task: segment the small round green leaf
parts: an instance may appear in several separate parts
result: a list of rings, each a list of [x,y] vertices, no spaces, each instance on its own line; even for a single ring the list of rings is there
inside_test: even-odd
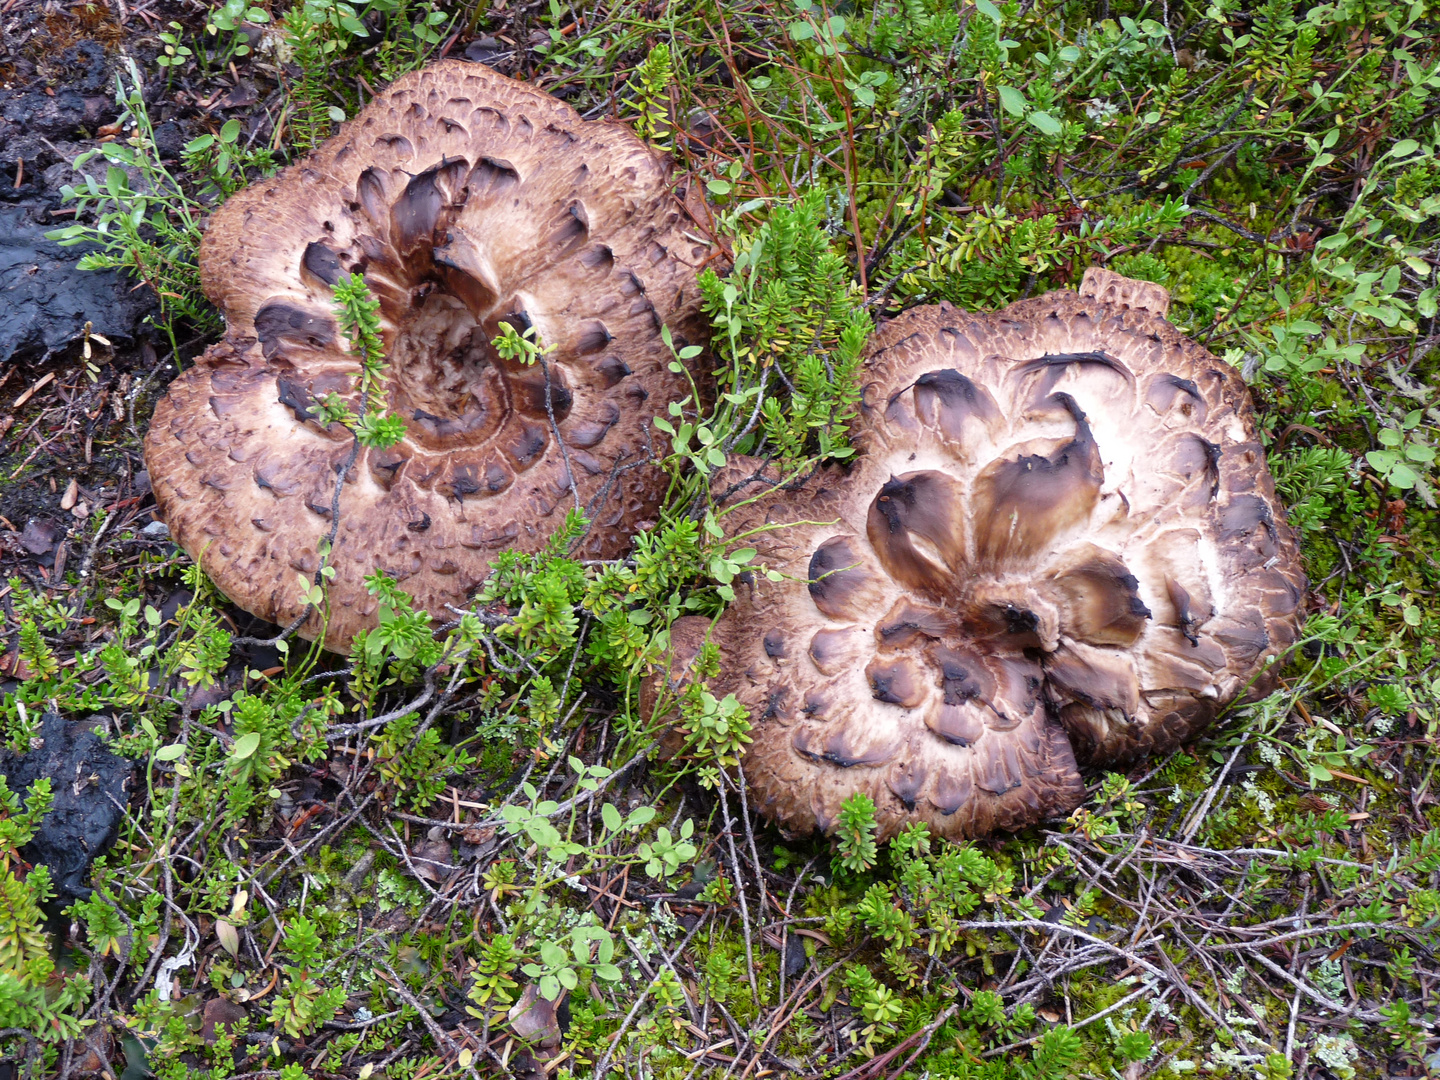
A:
[[[1023,93],[1015,87],[1004,85],[1000,85],[998,89],[1000,104],[1004,110],[1016,116],[1023,116],[1027,105],[1026,99]]]
[[[1044,111],[1034,111],[1027,118],[1030,123],[1044,135],[1053,136],[1060,134],[1062,130],[1062,124]]]

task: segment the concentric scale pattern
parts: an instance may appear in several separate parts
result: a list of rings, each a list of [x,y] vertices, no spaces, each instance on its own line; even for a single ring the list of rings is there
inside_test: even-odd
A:
[[[703,235],[704,205],[676,186],[669,161],[617,123],[583,121],[567,105],[476,64],[445,60],[399,80],[309,158],[229,199],[213,218],[200,253],[204,288],[228,320],[226,337],[177,380],[157,407],[145,452],[160,512],[178,541],[238,605],[281,624],[303,613],[298,577],[318,568],[317,540],[329,532],[336,479],[352,451],[350,432],[315,420],[314,402],[334,392],[358,408],[357,364],[335,322],[331,288],[342,273],[361,272],[380,305],[390,376],[385,404],[408,423],[406,440],[387,450],[364,450],[344,479],[326,645],[341,650],[375,615],[362,578],[383,568],[433,614],[464,603],[498,549],[539,547],[579,498],[593,521],[584,549],[595,558],[617,555],[656,514],[664,477],[644,461],[651,418],[688,389],[659,333],[669,323],[678,346],[704,337],[694,273],[713,252]],[[490,344],[505,321],[518,331],[533,325],[553,352],[544,366],[502,361]],[[313,614],[300,632],[317,637],[320,623]]]
[[[1076,762],[1108,766],[1172,749],[1210,723],[1223,703],[1268,686],[1264,665],[1295,641],[1304,582],[1294,540],[1279,511],[1240,375],[1166,323],[1164,290],[1092,269],[1080,293],[1058,292],[982,317],[944,305],[909,311],[882,327],[871,344],[853,468],[832,468],[774,490],[778,477],[755,461],[733,463],[715,484],[737,507],[723,519],[784,581],[755,576],[716,626],[692,617],[676,624],[671,643],[681,668],[709,632],[720,647],[724,672],[711,691],[736,694],[752,716],[754,742],[742,764],[762,807],[791,831],[830,830],[845,797],[862,790],[876,801],[884,836],[915,819],[952,838],[1017,828],[1079,804],[1083,789]]]

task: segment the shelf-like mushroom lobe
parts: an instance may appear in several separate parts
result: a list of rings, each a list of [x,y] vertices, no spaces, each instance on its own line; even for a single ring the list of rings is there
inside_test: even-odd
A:
[[[406,421],[407,436],[390,449],[364,448],[343,479],[326,644],[341,650],[376,613],[362,578],[380,568],[395,577],[419,605],[443,617],[446,605],[462,605],[499,549],[539,547],[578,499],[593,521],[584,549],[597,558],[617,555],[657,512],[664,476],[643,462],[652,417],[687,391],[659,331],[668,323],[679,345],[705,333],[694,275],[712,251],[692,220],[704,207],[677,185],[670,162],[620,124],[583,120],[567,105],[477,64],[445,60],[401,78],[306,160],[230,198],[213,217],[200,252],[203,287],[227,319],[227,336],[175,382],[157,407],[145,448],[158,506],[173,535],[238,605],[282,624],[304,612],[297,576],[318,568],[317,540],[330,532],[336,479],[353,451],[350,431],[318,421],[314,404],[333,392],[358,409],[357,359],[336,322],[332,288],[343,273],[361,273],[378,302],[389,377],[383,404]],[[503,359],[492,345],[504,322],[520,333],[533,326],[551,353],[537,365]],[[300,632],[320,634],[314,614]]]
[[[1294,540],[1279,511],[1241,376],[1164,321],[1165,291],[1092,269],[1079,293],[1057,292],[984,316],[942,305],[911,310],[881,327],[870,346],[853,468],[828,468],[777,489],[774,471],[753,461],[732,462],[714,486],[735,508],[722,519],[782,581],[755,575],[719,621],[685,618],[672,630],[672,656],[682,670],[708,632],[720,648],[723,669],[711,692],[734,693],[751,714],[753,742],[742,765],[761,806],[790,830],[831,829],[845,797],[862,790],[875,800],[884,836],[917,819],[951,838],[1017,828],[1077,805],[1084,792],[1076,764],[1111,765],[1170,750],[1202,729],[1228,700],[1269,686],[1265,664],[1295,641],[1304,581]]]

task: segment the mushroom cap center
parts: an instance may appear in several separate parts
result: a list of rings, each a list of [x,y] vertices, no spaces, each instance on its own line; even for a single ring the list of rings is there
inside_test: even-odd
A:
[[[407,423],[409,445],[420,451],[439,452],[480,446],[497,437],[509,419],[519,419],[525,434],[518,458],[533,461],[549,439],[549,425],[568,416],[574,396],[564,373],[556,363],[527,363],[502,358],[491,343],[507,322],[518,335],[532,326],[525,299],[500,283],[486,237],[459,223],[476,185],[493,186],[494,163],[483,159],[473,168],[465,157],[448,157],[399,186],[396,177],[371,168],[362,172],[356,186],[355,220],[361,227],[339,251],[329,235],[309,242],[301,258],[300,275],[333,286],[343,272],[361,273],[378,301],[388,360],[387,405]]]
[[[518,305],[496,305],[496,310],[475,312],[464,295],[452,292],[441,282],[425,281],[415,288],[408,311],[393,301],[380,301],[387,320],[398,327],[389,350],[388,404],[391,410],[405,419],[411,442],[424,449],[438,451],[483,443],[495,436],[510,414],[519,414],[538,421],[563,421],[570,411],[573,395],[561,366],[548,363],[526,364],[500,357],[491,341],[501,333],[501,323],[508,323],[519,332],[528,325],[528,318]]]

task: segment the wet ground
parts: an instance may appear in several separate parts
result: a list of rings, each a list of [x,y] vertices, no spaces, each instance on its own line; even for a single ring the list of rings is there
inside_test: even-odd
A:
[[[173,341],[155,325],[158,308],[153,290],[120,271],[76,269],[85,247],[62,247],[44,235],[74,222],[76,210],[62,190],[83,180],[72,165],[81,154],[117,137],[116,73],[123,53],[134,57],[143,71],[153,72],[159,32],[172,17],[193,24],[205,8],[181,3],[65,3],[0,0],[0,579],[15,579],[73,604],[77,619],[98,582],[141,559],[162,559],[171,551],[162,528],[154,525],[140,442],[154,399],[176,373]],[[186,139],[212,127],[184,96],[192,81],[177,77],[169,85],[153,78],[144,92],[162,149],[175,157]],[[175,328],[182,363],[203,348],[206,340],[183,326]],[[7,638],[16,630],[6,585],[0,584]],[[14,641],[5,641],[0,669],[13,663]],[[84,170],[103,177],[102,160]]]

